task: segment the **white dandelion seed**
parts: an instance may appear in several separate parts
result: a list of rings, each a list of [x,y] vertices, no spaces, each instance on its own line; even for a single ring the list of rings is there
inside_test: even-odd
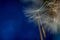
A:
[[[59,7],[58,8],[58,3],[52,2],[49,3],[46,1],[39,9],[31,8],[33,9],[29,8],[23,11],[26,13],[24,13],[27,18],[28,16],[30,21],[31,20],[30,22],[34,22],[38,25],[40,33],[41,38],[41,40],[43,40],[42,35],[41,34],[42,34],[40,30],[40,28],[41,30],[40,25],[45,24],[47,25],[44,27],[42,27],[43,32],[46,37],[46,34],[44,28],[49,31],[51,31],[51,33],[57,33],[58,27],[59,25],[60,27],[60,17],[59,19],[60,15],[60,12],[58,11]],[[48,6],[51,8],[46,8]],[[48,4],[46,5],[47,2]],[[53,4],[53,8],[52,6]]]
[[[32,22],[36,22],[39,28],[40,34],[40,39],[43,40],[42,35],[41,28],[40,27],[40,23],[42,25],[42,20],[41,22],[42,15],[41,17],[42,13],[43,12],[47,9],[44,9],[45,4],[46,6],[46,1],[42,6],[42,7],[36,10],[35,11],[35,7],[34,9],[30,9],[30,8],[27,10],[25,10],[26,13],[25,14],[27,18],[28,16],[31,21],[32,19]],[[42,30],[44,34],[44,37],[46,37],[46,36],[43,26],[42,29]]]

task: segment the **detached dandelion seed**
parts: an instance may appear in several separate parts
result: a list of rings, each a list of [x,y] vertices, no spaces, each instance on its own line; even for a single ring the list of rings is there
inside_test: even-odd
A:
[[[41,15],[40,15],[41,10],[43,12],[44,10],[41,9],[45,6],[47,1],[42,5],[42,7],[36,10],[25,10],[26,13],[25,14],[27,17],[32,18],[34,22],[35,21],[38,24],[38,27],[40,32],[40,39],[43,40],[42,31],[43,31],[44,35],[46,37],[45,31],[43,27],[41,31],[40,24],[42,25],[42,22],[41,22]],[[28,16],[28,15],[30,15]],[[30,17],[29,16],[30,16]]]

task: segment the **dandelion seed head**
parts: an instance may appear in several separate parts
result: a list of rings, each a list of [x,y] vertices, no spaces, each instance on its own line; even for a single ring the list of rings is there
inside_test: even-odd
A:
[[[60,8],[60,7],[58,7],[58,5],[57,4],[53,4],[53,3],[48,3],[48,5],[50,8],[45,8],[45,6],[44,5],[38,9],[35,9],[35,8],[28,8],[26,10],[24,10],[25,13],[24,13],[26,17],[28,17],[30,22],[33,22],[36,23],[36,25],[38,25],[38,22],[37,21],[40,20],[40,24],[46,24],[46,26],[44,26],[45,29],[52,32],[51,33],[57,33],[58,32],[58,26],[60,28],[59,26],[60,26],[60,12],[59,11],[60,9],[59,8]],[[54,7],[53,8],[51,4],[55,5],[55,8]],[[51,9],[52,9],[52,10]],[[59,9],[59,10],[58,9]],[[31,21],[30,21],[31,20]]]

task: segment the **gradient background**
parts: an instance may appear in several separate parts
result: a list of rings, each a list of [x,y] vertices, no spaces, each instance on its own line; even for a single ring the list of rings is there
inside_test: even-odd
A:
[[[28,23],[27,24],[26,19],[23,12],[23,6],[25,6],[25,7],[31,4],[31,2],[25,4],[20,1],[22,0],[0,0],[0,40],[40,40],[39,31],[38,32],[38,27],[36,26],[32,23]],[[51,34],[49,33],[51,32],[46,31],[47,34],[46,39],[43,40],[60,40],[60,34],[55,34],[57,35]]]

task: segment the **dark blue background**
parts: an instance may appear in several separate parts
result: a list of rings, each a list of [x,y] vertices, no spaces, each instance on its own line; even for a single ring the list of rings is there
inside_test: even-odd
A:
[[[25,4],[23,3],[19,0],[0,0],[0,40],[40,40],[39,31],[38,32],[38,27],[36,26],[32,23],[28,23],[25,21],[26,19],[23,12],[22,13],[24,5],[25,7],[31,3]],[[52,36],[53,37],[50,33],[46,31],[47,32],[47,36],[45,40],[52,40]]]

